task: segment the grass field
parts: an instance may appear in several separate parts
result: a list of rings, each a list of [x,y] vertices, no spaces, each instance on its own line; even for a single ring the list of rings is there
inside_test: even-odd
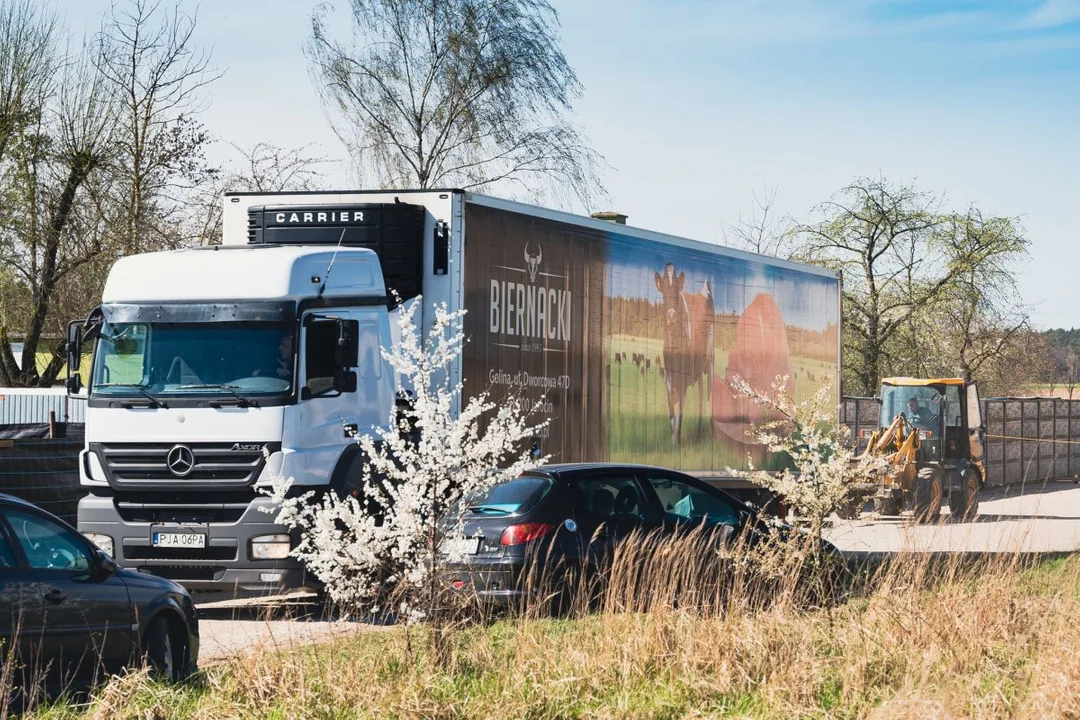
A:
[[[423,630],[373,629],[323,645],[289,649],[257,648],[248,656],[206,669],[192,684],[172,687],[148,681],[141,673],[113,680],[88,706],[55,705],[35,712],[32,719],[119,718],[538,718],[1074,718],[1080,716],[1080,560],[1049,560],[1031,566],[1007,556],[970,569],[954,564],[936,569],[923,559],[907,556],[876,576],[867,592],[831,610],[807,610],[781,601],[759,611],[734,603],[721,613],[701,614],[652,604],[645,613],[608,608],[577,620],[508,619],[454,633],[447,665],[439,668],[426,653]],[[655,584],[640,582],[639,597],[655,592]]]

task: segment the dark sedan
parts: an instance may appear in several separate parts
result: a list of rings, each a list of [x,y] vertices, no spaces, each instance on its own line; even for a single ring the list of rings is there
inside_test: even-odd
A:
[[[15,687],[32,682],[69,685],[95,681],[107,674],[148,660],[159,676],[173,681],[184,677],[195,669],[199,640],[197,615],[190,596],[181,586],[165,579],[120,568],[110,557],[64,521],[24,501],[0,493],[0,659],[15,670]]]
[[[448,537],[442,545],[450,584],[459,589],[473,589],[482,603],[510,605],[527,595],[523,574],[530,556],[540,545],[546,566],[592,569],[632,533],[671,533],[703,525],[716,529],[721,538],[747,529],[752,536],[760,525],[755,511],[726,492],[685,474],[657,467],[608,464],[569,464],[546,466],[499,485],[467,510],[458,537]]]

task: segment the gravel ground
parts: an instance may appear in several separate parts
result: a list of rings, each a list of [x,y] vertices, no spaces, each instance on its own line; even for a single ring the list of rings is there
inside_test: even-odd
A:
[[[377,630],[379,625],[343,620],[332,620],[324,617],[313,603],[314,595],[296,594],[284,596],[239,600],[216,600],[195,598],[200,615],[200,643],[199,664],[203,666],[255,651],[285,649],[363,630]]]
[[[1080,550],[1080,485],[1069,482],[1030,488],[1022,495],[991,488],[985,491],[978,516],[971,522],[953,522],[946,517],[941,524],[928,526],[916,525],[908,518],[875,518],[866,512],[860,520],[838,522],[826,535],[844,552],[867,553],[910,551],[994,552],[1055,552]],[[199,663],[207,665],[259,649],[281,649],[327,639],[336,635],[380,629],[378,625],[324,618],[312,604],[313,595],[294,595],[246,600],[222,600],[218,598],[196,598],[200,613],[201,646]]]

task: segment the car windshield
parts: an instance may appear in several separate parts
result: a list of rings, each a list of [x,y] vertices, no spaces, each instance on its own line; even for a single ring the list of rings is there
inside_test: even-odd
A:
[[[488,492],[469,504],[469,511],[474,514],[491,515],[506,515],[519,514],[529,511],[545,497],[554,483],[549,477],[525,475],[492,487]]]
[[[106,323],[102,327],[96,345],[92,366],[92,393],[97,396],[155,398],[161,396],[181,397],[192,395],[235,396],[239,398],[285,394],[291,391],[294,373],[293,332],[285,323],[252,322],[184,323]]]

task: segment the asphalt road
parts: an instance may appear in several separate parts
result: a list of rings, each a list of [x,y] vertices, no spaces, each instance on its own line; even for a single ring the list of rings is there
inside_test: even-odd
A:
[[[971,522],[954,522],[944,513],[941,523],[930,525],[914,524],[910,517],[890,518],[877,518],[865,513],[860,520],[838,521],[826,535],[841,551],[858,553],[901,552],[1064,552],[1080,550],[1080,485],[1070,482],[1027,487],[1022,495],[1017,488],[1008,493],[998,488],[986,488],[980,503],[979,513]]]
[[[1026,488],[1022,495],[1016,490],[1006,493],[999,489],[985,489],[978,516],[972,522],[954,522],[946,516],[938,525],[920,525],[913,523],[910,517],[878,518],[866,513],[858,520],[837,522],[826,534],[841,551],[853,553],[887,553],[909,551],[978,552],[1059,552],[1080,550],[1080,485],[1069,482]],[[201,616],[201,639],[200,662],[204,666],[256,650],[283,649],[363,630],[377,630],[378,625],[350,621],[328,620],[319,613],[310,596],[294,595],[253,600],[216,600],[196,597]]]

